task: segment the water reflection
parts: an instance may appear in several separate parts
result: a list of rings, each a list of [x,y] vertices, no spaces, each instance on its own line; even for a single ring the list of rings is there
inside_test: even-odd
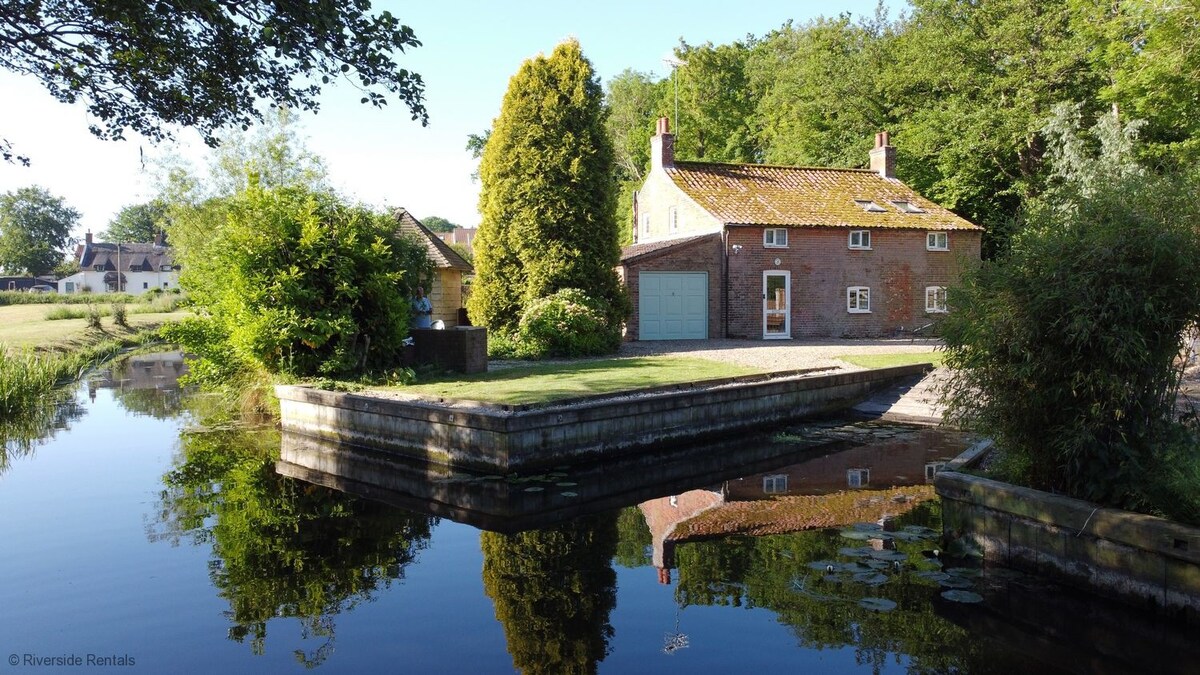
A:
[[[24,415],[11,418],[0,416],[0,477],[7,472],[13,460],[31,455],[37,447],[52,440],[57,432],[69,429],[71,424],[87,412],[71,390],[56,390],[39,399]]]
[[[611,513],[579,518],[547,528],[514,534],[482,532],[480,544],[484,555],[483,578],[486,593],[493,602],[496,617],[502,624],[514,667],[526,674],[573,674],[595,673],[599,662],[609,654],[609,640],[615,634],[608,617],[616,604],[616,575],[611,565],[617,542],[616,520]]]
[[[145,415],[158,419],[169,419],[179,414],[183,406],[183,392],[178,382],[179,377],[187,372],[183,353],[179,351],[139,353],[115,359],[87,379],[87,388],[90,401],[95,401],[98,389],[111,389],[115,398],[126,410],[137,415]]]

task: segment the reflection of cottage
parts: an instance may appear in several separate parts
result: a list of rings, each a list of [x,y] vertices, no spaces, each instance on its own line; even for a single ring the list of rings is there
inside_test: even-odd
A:
[[[895,152],[885,132],[878,135],[868,169],[818,168],[674,161],[673,138],[664,117],[651,141],[652,166],[634,204],[634,244],[623,250],[619,271],[634,304],[626,335],[631,339],[775,338],[882,335],[915,328],[946,309],[945,288],[956,281],[962,263],[980,259],[981,229],[920,195],[894,177]]]
[[[657,568],[660,583],[669,583],[677,544],[735,534],[760,536],[881,521],[906,513],[920,503],[934,498],[932,475],[962,448],[961,439],[936,430],[919,430],[895,439],[878,441],[811,458],[800,463],[728,481],[712,487],[647,501],[639,505],[652,536],[653,565]]]
[[[98,293],[119,292],[139,295],[154,289],[169,290],[179,288],[178,277],[179,266],[175,264],[172,250],[164,244],[160,233],[154,243],[121,243],[93,242],[92,234],[87,232],[84,243],[77,247],[75,257],[80,266],[80,271],[57,281],[58,291],[62,293],[94,292]]]
[[[403,208],[398,208],[394,212],[400,231],[416,239],[426,248],[427,254],[435,269],[435,277],[430,288],[426,289],[433,308],[432,321],[442,320],[447,328],[459,325],[459,310],[464,305],[462,292],[463,276],[474,272],[473,267],[447,244]]]

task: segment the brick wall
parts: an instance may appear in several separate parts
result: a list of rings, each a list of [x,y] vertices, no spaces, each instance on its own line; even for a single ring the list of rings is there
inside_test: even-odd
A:
[[[637,282],[639,271],[708,272],[708,336],[713,339],[722,337],[723,324],[722,285],[723,272],[722,265],[722,237],[714,235],[709,239],[687,244],[663,254],[622,266],[618,270],[618,274],[629,290],[632,312],[626,325],[626,340],[639,340],[639,290]]]
[[[882,336],[928,324],[932,317],[924,311],[926,286],[945,286],[955,282],[964,261],[979,261],[981,231],[950,231],[948,252],[926,251],[926,230],[871,229],[872,250],[848,250],[848,228],[789,228],[787,248],[764,248],[762,227],[730,227],[729,246],[741,245],[739,253],[730,255],[729,337],[760,338],[763,333],[763,272],[769,270],[790,271],[791,281],[790,334],[794,337],[855,337]],[[847,312],[847,287],[862,286],[870,287],[870,313],[854,314]]]

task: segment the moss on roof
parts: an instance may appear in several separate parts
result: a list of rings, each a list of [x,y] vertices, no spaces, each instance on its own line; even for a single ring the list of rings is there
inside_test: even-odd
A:
[[[723,223],[748,225],[898,228],[930,230],[980,230],[983,229],[920,195],[898,180],[885,178],[871,170],[773,166],[769,165],[678,162],[664,170],[678,187]],[[855,200],[869,201],[881,207],[882,211],[868,211]],[[920,209],[920,213],[907,212],[893,202],[905,202]]]

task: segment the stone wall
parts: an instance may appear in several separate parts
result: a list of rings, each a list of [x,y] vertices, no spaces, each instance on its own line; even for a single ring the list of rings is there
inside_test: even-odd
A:
[[[934,483],[943,505],[943,526],[947,540],[964,540],[983,549],[984,560],[1048,577],[1100,594],[1114,597],[1193,621],[1200,620],[1200,529],[1150,516],[1100,507],[1091,503],[951,471],[938,473]]]

